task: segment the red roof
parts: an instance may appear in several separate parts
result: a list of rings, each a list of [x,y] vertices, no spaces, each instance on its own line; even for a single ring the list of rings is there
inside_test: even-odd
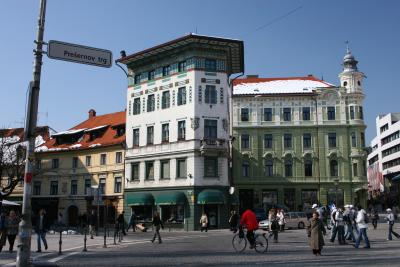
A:
[[[18,136],[22,142],[24,135],[24,128],[9,128],[7,129],[0,129],[0,137],[11,137]],[[47,126],[37,126],[35,130],[35,137],[41,135],[44,141],[48,140],[50,137],[49,131],[49,127]]]
[[[286,77],[266,78],[258,78],[254,77],[246,78],[240,78],[233,80],[233,86],[244,83],[253,83],[266,82],[284,80],[304,80],[315,81],[323,83],[329,86],[332,86],[332,84],[330,84],[313,76],[314,75],[307,75],[309,76],[299,77]]]
[[[126,112],[124,111],[95,116],[93,116],[73,127],[70,130],[56,134],[42,146],[37,149],[37,152],[43,152],[67,150],[87,149],[107,146],[121,144],[125,142],[125,132]],[[75,136],[76,142],[65,142],[65,137],[69,136]],[[123,129],[123,134],[119,136],[117,134],[118,129]],[[98,133],[94,138],[93,133]],[[78,130],[80,129],[83,131],[71,131],[74,130]]]

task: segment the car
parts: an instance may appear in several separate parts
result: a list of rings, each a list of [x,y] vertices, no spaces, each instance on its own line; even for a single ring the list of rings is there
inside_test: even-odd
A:
[[[256,216],[258,222],[262,221],[267,219],[266,211],[262,208],[254,208],[253,210]]]
[[[305,212],[287,212],[285,215],[286,225],[285,223],[285,228],[292,229],[304,229],[308,220]],[[266,219],[264,220],[259,221],[259,229],[265,230],[269,230],[269,220]]]
[[[269,230],[269,220],[262,220],[260,221],[259,222],[259,229],[265,230],[265,231]]]

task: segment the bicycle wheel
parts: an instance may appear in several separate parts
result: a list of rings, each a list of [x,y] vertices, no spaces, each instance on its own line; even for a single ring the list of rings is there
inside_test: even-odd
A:
[[[268,248],[268,240],[265,236],[265,234],[261,234],[263,235],[256,235],[255,240],[255,249],[258,253],[262,253],[267,252]]]
[[[239,237],[239,234],[235,234],[232,240],[232,245],[236,252],[240,252],[244,251],[247,245],[247,242],[246,237]]]

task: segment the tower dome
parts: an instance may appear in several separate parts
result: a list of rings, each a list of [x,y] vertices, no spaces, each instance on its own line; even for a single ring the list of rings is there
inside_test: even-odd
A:
[[[357,71],[357,64],[358,62],[354,57],[349,49],[348,45],[347,47],[347,50],[345,55],[343,59],[343,72],[353,71]]]

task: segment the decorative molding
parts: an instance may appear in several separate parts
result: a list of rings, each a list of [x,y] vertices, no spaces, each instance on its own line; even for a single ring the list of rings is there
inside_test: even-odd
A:
[[[225,132],[228,132],[228,121],[225,117],[222,121],[222,125]]]
[[[193,117],[195,118],[190,118],[191,122],[191,127],[194,131],[195,130],[199,128],[199,124],[200,120],[198,117]]]

